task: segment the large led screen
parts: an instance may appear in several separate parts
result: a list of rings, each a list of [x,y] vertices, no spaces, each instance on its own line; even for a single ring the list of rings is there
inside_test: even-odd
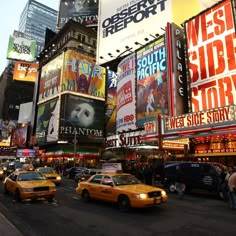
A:
[[[59,94],[60,90],[61,77],[61,73],[63,62],[63,55],[61,54],[56,58],[52,60],[42,67],[41,75],[40,79],[39,92],[39,101],[46,100],[58,94]]]
[[[136,107],[137,117],[137,126],[143,126],[145,122],[156,120],[158,114],[168,115],[169,112],[168,107],[168,97],[167,90],[168,92],[167,69],[166,61],[167,59],[166,48],[165,46],[164,37],[161,38],[137,51],[136,57],[136,63],[137,97],[137,103]]]
[[[135,55],[133,52],[132,54],[128,56],[121,61],[118,66],[117,73],[118,73],[117,82],[117,108],[116,127],[116,131],[119,132],[125,131],[132,130],[136,129],[136,121],[135,98]]]
[[[61,28],[71,19],[84,25],[89,26],[97,26],[98,18],[98,0],[61,0],[60,3],[59,13],[58,22],[58,28]]]
[[[67,50],[65,54],[65,58],[64,65],[62,85],[61,87],[62,91],[71,91],[85,94],[97,97],[105,98],[105,87],[106,71],[103,67],[96,65],[92,58],[75,51],[71,50]]]
[[[76,132],[76,137],[78,138],[78,142],[90,142],[95,139],[102,142],[104,137],[105,114],[105,102],[100,100],[90,99],[90,98],[73,95],[64,95],[62,98],[62,106],[60,132],[60,138],[63,140],[73,140]]]
[[[227,105],[236,104],[236,90],[235,86],[236,82],[236,53],[234,14],[232,8],[232,4],[230,0],[225,0],[184,23],[185,27],[187,42],[189,74],[191,83],[192,107],[192,111],[198,111],[225,106]]]

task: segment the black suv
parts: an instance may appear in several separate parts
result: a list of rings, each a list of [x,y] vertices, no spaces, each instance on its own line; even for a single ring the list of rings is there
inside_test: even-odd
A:
[[[164,186],[171,192],[175,192],[176,165],[181,167],[183,174],[184,182],[186,186],[186,192],[190,192],[193,189],[200,190],[204,190],[215,193],[222,197],[223,195],[222,191],[223,191],[221,186],[223,182],[222,177],[226,169],[227,168],[219,163],[203,162],[172,162],[165,164],[164,170],[164,174],[165,178],[163,182]]]

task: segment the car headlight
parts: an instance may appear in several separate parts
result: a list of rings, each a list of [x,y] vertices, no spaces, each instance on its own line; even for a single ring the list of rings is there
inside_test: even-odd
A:
[[[167,195],[165,191],[163,189],[161,192],[162,197],[166,196]]]
[[[0,170],[0,174],[3,174],[4,173],[3,170]]]
[[[61,180],[61,178],[62,177],[58,176],[57,175],[56,180]]]
[[[22,192],[33,192],[33,188],[24,188],[23,187]]]
[[[56,189],[56,187],[55,186],[51,186],[50,185],[49,190],[51,190],[51,191]]]
[[[148,197],[147,194],[141,193],[143,194],[133,194],[133,197],[139,199],[146,199]]]

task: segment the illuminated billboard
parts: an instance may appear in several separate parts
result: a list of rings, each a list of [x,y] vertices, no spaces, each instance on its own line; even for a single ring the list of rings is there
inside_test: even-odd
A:
[[[59,94],[60,90],[61,77],[61,73],[63,62],[63,55],[61,54],[56,58],[52,60],[42,67],[41,75],[39,85],[39,102],[50,98],[55,95]]]
[[[7,53],[7,59],[14,59],[32,62],[33,61],[35,61],[36,55],[36,42],[35,40],[31,40],[21,37],[16,37],[11,35],[9,38],[8,48]]]
[[[125,58],[119,63],[117,71],[118,76],[117,77],[117,108],[116,127],[116,131],[118,132],[127,131],[131,129],[132,130],[136,129],[136,121],[135,98],[135,54],[133,53]]]
[[[75,131],[79,142],[92,142],[92,139],[97,141],[103,142],[104,135],[105,115],[104,117],[105,109],[105,105],[104,101],[92,99],[74,95],[68,94],[62,96],[62,102],[61,100],[62,105],[60,129],[60,139],[65,140],[70,140],[74,139]]]
[[[60,3],[58,21],[58,28],[61,28],[71,19],[82,24],[86,26],[97,26],[98,18],[98,0],[61,0]]]
[[[100,64],[106,63],[117,57],[121,52],[123,56],[128,47],[134,50],[140,47],[140,44],[146,44],[148,40],[153,40],[157,34],[162,35],[168,22],[173,22],[180,26],[180,24],[194,15],[199,13],[202,6],[201,3],[207,1],[201,0],[145,0],[126,0],[112,1],[112,5],[110,0],[103,0],[99,2],[98,42],[97,49],[97,63]],[[136,45],[135,42],[141,43]]]
[[[54,99],[38,106],[37,120],[36,129],[36,138],[37,142],[56,142],[58,138],[58,134],[59,110],[59,100]]]
[[[186,34],[188,58],[188,64],[191,92],[192,111],[200,111],[229,105],[236,104],[236,62],[235,53],[236,49],[235,40],[235,31],[234,14],[231,1],[229,0],[225,0],[189,20],[184,23]]]
[[[26,146],[27,142],[27,135],[28,127],[27,125],[23,127],[17,127],[14,131],[12,137],[12,146],[21,147],[22,147]]]
[[[3,146],[10,146],[11,144],[11,140],[13,132],[16,126],[16,122],[12,120],[4,119],[6,120],[0,120],[0,147]]]
[[[165,115],[169,114],[168,103],[168,92],[167,69],[167,56],[165,44],[163,36],[161,38],[146,46],[137,51],[136,57],[136,62],[137,98],[136,106],[137,120],[137,126],[143,126],[145,122],[156,120],[159,113]]]
[[[96,65],[92,58],[80,53],[73,50],[67,50],[65,53],[63,76],[61,88],[61,91],[71,91],[85,94],[101,98],[105,98],[105,87],[106,71],[103,67]]]
[[[37,63],[33,63],[20,61],[16,61],[14,65],[13,81],[14,80],[16,80],[28,82],[34,82],[37,80],[38,76],[38,72],[39,64]]]
[[[110,70],[108,70],[107,73],[107,83],[106,81],[107,86],[105,87],[107,87],[106,92],[107,90],[106,103],[106,109],[105,113],[106,123],[106,135],[109,136],[116,133],[116,123],[117,105],[117,74],[114,72]]]

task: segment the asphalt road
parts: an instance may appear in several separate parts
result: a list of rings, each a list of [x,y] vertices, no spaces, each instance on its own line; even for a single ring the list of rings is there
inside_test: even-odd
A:
[[[14,203],[11,196],[5,196],[3,193],[3,184],[0,185],[0,212],[25,236],[76,236],[80,235],[87,236],[135,236],[147,236],[166,235],[183,236],[187,235],[196,236],[203,235],[230,236],[236,234],[236,211],[231,210],[226,203],[215,198],[214,196],[202,194],[195,194],[187,195],[181,200],[174,194],[169,194],[169,199],[167,203],[151,209],[134,209],[127,213],[121,213],[115,205],[94,201],[87,203],[80,201],[75,191],[76,183],[72,180],[64,179],[62,185],[58,187],[56,201],[52,203],[43,200],[39,201],[19,203]]]

